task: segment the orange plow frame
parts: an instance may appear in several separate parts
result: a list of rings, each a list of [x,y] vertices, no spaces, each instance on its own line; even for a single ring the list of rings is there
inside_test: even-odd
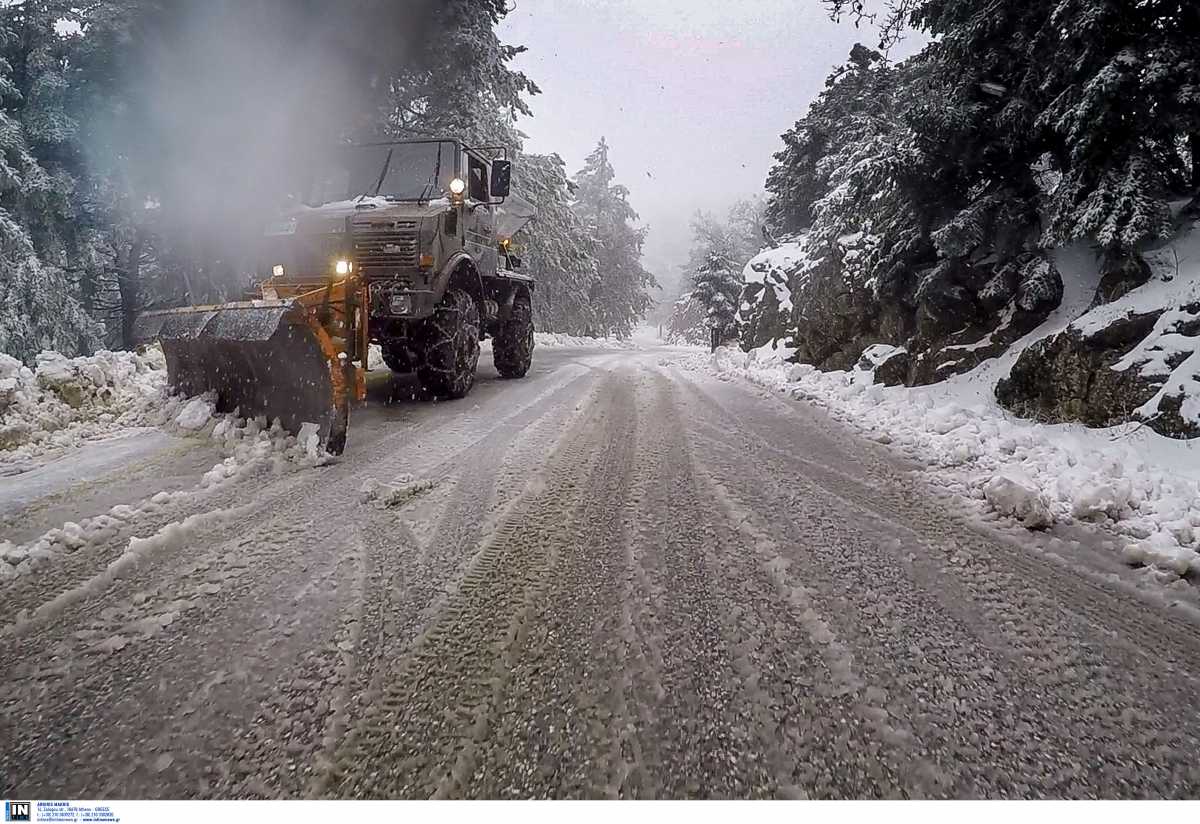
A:
[[[159,340],[166,355],[170,388],[187,395],[214,393],[219,411],[277,419],[295,434],[306,424],[315,424],[326,450],[337,455],[344,449],[351,401],[365,399],[368,340],[367,289],[355,277],[339,280],[287,280],[275,277],[261,284],[262,299],[146,312],[138,319],[137,330],[140,341]]]

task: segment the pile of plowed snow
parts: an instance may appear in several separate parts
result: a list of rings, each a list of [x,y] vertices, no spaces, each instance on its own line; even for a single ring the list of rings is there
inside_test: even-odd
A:
[[[878,442],[890,444],[929,468],[931,480],[956,494],[973,499],[1036,530],[1056,523],[1091,522],[1126,538],[1123,558],[1165,584],[1200,572],[1200,469],[1187,443],[1165,438],[1143,427],[1126,426],[1101,431],[1077,425],[1047,425],[1011,417],[988,394],[952,393],[943,385],[914,388],[876,384],[871,371],[821,372],[811,366],[788,363],[789,350],[766,347],[746,353],[725,348],[712,355],[689,355],[677,362],[688,368],[741,377],[788,396],[813,402]]]
[[[277,474],[300,468],[325,464],[330,458],[319,448],[316,427],[308,424],[296,435],[289,434],[276,422],[269,424],[263,417],[244,419],[231,415],[215,415],[211,401],[199,396],[191,399],[168,398],[159,414],[166,419],[165,428],[181,430],[195,437],[206,437],[216,442],[225,457],[204,474],[193,488],[172,492],[161,491],[149,499],[136,504],[114,506],[108,513],[67,523],[21,545],[0,539],[0,583],[31,572],[61,556],[92,545],[106,542],[121,534],[134,531],[142,520],[223,488],[249,473],[265,467]],[[131,536],[127,555],[140,553],[146,541]],[[188,527],[194,517],[179,524],[170,524],[163,534]]]
[[[607,338],[599,338],[583,336],[574,336],[563,333],[535,332],[535,345],[539,347],[552,348],[563,348],[578,347],[612,349],[636,349],[637,345],[631,339]]]
[[[102,351],[92,356],[69,359],[56,352],[42,352],[32,369],[0,352],[0,462],[18,462],[52,450],[78,445],[85,440],[134,426],[163,423],[166,419],[164,406],[166,379],[165,362],[161,351],[155,348],[142,353]]]

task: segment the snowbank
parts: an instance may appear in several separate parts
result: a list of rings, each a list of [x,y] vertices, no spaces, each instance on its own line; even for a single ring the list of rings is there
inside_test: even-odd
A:
[[[38,356],[34,370],[6,355],[0,353],[0,463],[18,463],[47,452],[77,445],[88,439],[130,427],[164,422],[161,413],[166,393],[165,361],[160,350],[153,348],[143,353],[102,351],[92,356],[69,359],[57,353],[45,352]]]
[[[869,372],[827,372],[786,362],[786,353],[765,348],[748,353],[725,348],[712,355],[687,355],[677,362],[688,368],[741,377],[788,396],[814,402],[878,442],[890,444],[927,466],[933,482],[1034,528],[1080,521],[1095,523],[1126,538],[1125,561],[1147,566],[1151,576],[1167,584],[1186,574],[1200,575],[1197,535],[1200,524],[1200,462],[1190,446],[1136,426],[1093,431],[1079,425],[1046,425],[1011,417],[985,392],[961,391],[972,386],[886,387],[872,382]]]
[[[610,349],[636,349],[637,345],[629,339],[607,338],[598,338],[583,336],[574,336],[563,333],[535,332],[535,346],[547,348],[561,348],[580,347]]]
[[[165,413],[180,429],[211,438],[219,444],[226,457],[205,473],[194,488],[171,492],[162,491],[135,505],[115,505],[108,513],[64,524],[23,545],[0,540],[0,584],[26,574],[61,555],[109,541],[125,529],[134,529],[139,520],[224,488],[249,473],[267,465],[281,472],[289,468],[317,466],[326,462],[329,456],[317,446],[316,426],[306,425],[296,437],[285,432],[277,420],[270,424],[262,417],[247,420],[231,415],[213,415],[211,402],[203,398],[184,399],[170,398],[165,405]],[[176,534],[191,522],[186,520],[182,526],[170,524],[147,540],[134,536],[129,539],[129,549],[121,559],[137,558],[149,541]]]

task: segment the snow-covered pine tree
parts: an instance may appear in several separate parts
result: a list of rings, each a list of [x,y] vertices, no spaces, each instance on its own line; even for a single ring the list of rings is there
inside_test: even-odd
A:
[[[75,182],[70,170],[73,124],[63,109],[65,46],[54,25],[62,12],[61,3],[31,2],[0,7],[0,350],[30,362],[40,350],[53,349],[72,355],[90,351],[99,341],[99,326],[82,310],[78,281],[68,273],[75,239],[72,223],[71,201]]]
[[[822,159],[845,144],[844,127],[853,116],[875,111],[888,102],[888,69],[882,55],[861,45],[855,45],[846,64],[834,70],[827,79],[824,90],[802,118],[783,136],[784,150],[774,155],[776,162],[770,171],[765,185],[769,196],[765,212],[768,222],[780,233],[794,233],[810,227],[814,218],[813,205],[827,193],[826,176],[819,173],[818,166]]]
[[[1195,34],[1200,23],[1200,6],[1183,0],[1134,4],[1120,0],[1061,0],[1055,3],[1000,2],[989,5],[985,14],[970,0],[923,0],[911,3],[914,23],[938,38],[926,51],[939,68],[939,82],[946,91],[922,110],[922,132],[932,152],[952,157],[965,212],[957,219],[960,224],[978,223],[986,234],[1003,236],[1005,219],[1015,219],[1010,237],[1032,228],[1041,212],[1047,219],[1043,243],[1053,246],[1089,238],[1110,249],[1132,249],[1171,230],[1168,200],[1199,182],[1189,146],[1200,125],[1200,51]],[[1045,160],[1062,180],[1040,209],[1032,170]],[[1003,250],[1010,258],[1022,252],[1011,245]]]
[[[526,228],[517,241],[526,271],[535,277],[537,284],[534,294],[535,321],[541,329],[580,335],[595,327],[596,319],[589,297],[597,273],[596,244],[580,216],[574,211],[564,161],[558,155],[520,154],[514,166],[513,189],[536,205],[538,212],[536,220]]]
[[[641,259],[645,230],[633,225],[638,216],[629,203],[629,191],[625,186],[615,183],[615,172],[609,158],[609,147],[602,137],[597,147],[585,160],[584,167],[575,175],[576,197],[574,208],[596,241],[596,276],[589,291],[589,301],[597,315],[594,334],[628,336],[638,320],[644,316],[652,303],[646,290],[656,285],[654,278],[642,266]]]
[[[707,345],[710,340],[710,326],[708,320],[706,307],[697,299],[693,292],[686,292],[673,303],[671,315],[668,319],[666,341],[675,344],[680,343],[698,345]]]
[[[497,135],[489,127],[479,128],[479,119],[498,115],[512,123],[517,115],[531,115],[525,96],[537,95],[538,87],[523,73],[511,67],[511,61],[526,48],[501,43],[495,28],[510,10],[506,0],[445,0],[432,4],[422,32],[404,53],[393,53],[396,64],[385,67],[392,91],[387,117],[387,130],[394,135],[417,136],[457,134],[469,140],[507,138],[504,145],[513,145],[515,136]],[[388,13],[400,27],[410,24],[415,14],[406,4],[398,4]],[[368,7],[380,5],[363,0]]]
[[[739,300],[743,285],[740,269],[724,250],[713,247],[693,272],[691,298],[705,308],[708,326],[717,332],[719,339],[724,340],[737,336],[736,319]]]
[[[1042,84],[1053,92],[1037,120],[1061,147],[1053,156],[1063,180],[1052,196],[1046,242],[1059,244],[1082,238],[1094,239],[1109,250],[1136,249],[1141,243],[1169,235],[1173,230],[1169,201],[1182,193],[1195,194],[1196,160],[1186,146],[1200,130],[1200,10],[1194,2],[1130,3],[1113,0],[1063,0],[1046,18],[1035,42],[1042,63],[1052,54],[1058,56]]]

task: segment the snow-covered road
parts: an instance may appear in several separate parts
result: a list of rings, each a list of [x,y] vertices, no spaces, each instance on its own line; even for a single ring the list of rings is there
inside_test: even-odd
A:
[[[211,447],[177,439],[131,451],[118,470],[79,481],[68,494],[42,500],[40,489],[0,507],[26,534],[146,501],[155,486],[175,493],[97,541],[4,585],[0,659],[0,793],[7,797],[356,796],[1195,796],[1200,793],[1200,624],[1124,584],[1100,533],[1037,534],[979,523],[927,490],[919,473],[806,404],[680,366],[683,355],[668,349],[610,350],[540,350],[526,381],[500,381],[488,365],[469,399],[446,404],[410,399],[410,385],[373,374],[367,407],[355,413],[344,459],[316,469],[265,461],[211,489],[187,495],[214,461]]]

